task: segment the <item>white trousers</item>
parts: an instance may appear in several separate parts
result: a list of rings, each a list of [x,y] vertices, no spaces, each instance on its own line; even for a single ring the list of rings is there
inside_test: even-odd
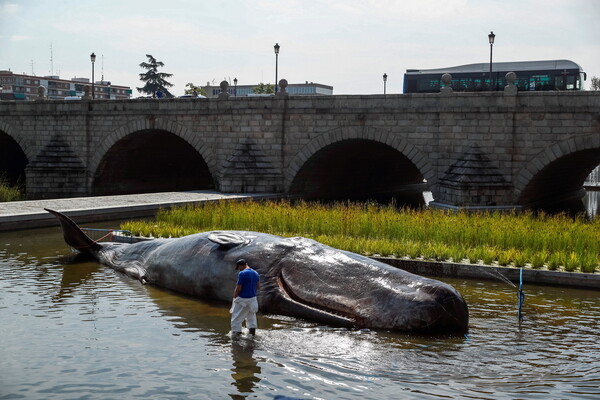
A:
[[[231,312],[231,322],[232,332],[242,332],[242,323],[245,319],[247,328],[257,328],[257,321],[256,314],[258,311],[258,304],[257,297],[247,298],[242,298],[238,296],[233,301]]]

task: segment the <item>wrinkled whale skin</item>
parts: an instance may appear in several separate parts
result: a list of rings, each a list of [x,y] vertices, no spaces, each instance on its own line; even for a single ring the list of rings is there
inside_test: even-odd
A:
[[[246,231],[222,231],[204,232],[178,238],[148,240],[132,244],[112,243],[96,243],[85,235],[74,222],[59,212],[48,210],[60,220],[66,243],[80,251],[90,253],[101,262],[140,281],[196,297],[230,302],[236,281],[235,261],[242,257],[261,275],[261,286],[258,296],[261,312],[293,316],[336,326],[381,329],[420,334],[462,334],[468,332],[468,307],[461,295],[451,286],[436,280],[422,277],[357,254],[332,248],[310,239],[299,237],[287,238],[263,233]]]

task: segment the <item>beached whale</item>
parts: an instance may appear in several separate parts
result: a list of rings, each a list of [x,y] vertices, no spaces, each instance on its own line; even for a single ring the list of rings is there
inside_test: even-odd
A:
[[[285,238],[264,233],[245,231],[216,231],[199,233],[179,238],[150,240],[132,244],[114,243],[98,243],[89,238],[71,219],[58,212],[46,209],[60,220],[66,243],[77,250],[91,254],[101,262],[140,281],[196,297],[226,301],[231,301],[236,279],[235,261],[243,257],[261,276],[261,286],[258,296],[261,312],[286,315],[343,327],[384,329],[421,334],[462,334],[468,331],[468,307],[461,295],[451,286],[436,280],[421,277],[354,253],[336,249],[302,237]]]

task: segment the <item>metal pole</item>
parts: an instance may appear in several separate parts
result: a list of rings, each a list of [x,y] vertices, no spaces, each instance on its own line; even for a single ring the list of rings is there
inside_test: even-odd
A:
[[[94,65],[96,57],[96,56],[93,52],[90,56],[91,61],[92,65],[92,99],[96,98],[95,97],[95,93],[94,78]]]
[[[387,77],[387,73],[384,73],[383,77],[384,87],[384,95],[386,95],[386,87]]]
[[[490,90],[493,90],[492,75],[492,57],[493,47],[493,43],[490,43],[490,79]]]
[[[275,85],[275,94],[277,94],[278,88],[278,56],[280,48],[280,47],[277,42],[274,47],[274,49],[276,57],[276,66]]]
[[[92,62],[92,99],[96,98],[95,97],[94,79],[94,62]]]
[[[492,56],[493,46],[495,38],[496,35],[495,35],[492,30],[488,36],[488,37],[490,45],[490,77],[489,75],[490,81],[490,91],[494,90],[493,87],[492,65]]]

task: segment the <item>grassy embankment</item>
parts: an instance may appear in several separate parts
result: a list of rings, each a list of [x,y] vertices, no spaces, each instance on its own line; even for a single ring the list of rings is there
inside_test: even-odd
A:
[[[5,202],[23,200],[24,196],[21,188],[14,186],[10,186],[4,177],[0,176],[0,202]]]
[[[590,221],[583,218],[574,219],[564,215],[535,215],[531,213],[481,213],[447,212],[439,210],[399,210],[393,207],[362,203],[339,204],[331,206],[302,202],[295,204],[280,202],[226,202],[208,203],[199,207],[186,207],[160,212],[155,221],[133,221],[123,224],[120,228],[132,231],[136,235],[159,237],[178,237],[207,230],[251,230],[286,236],[305,236],[334,247],[362,254],[433,260],[479,263],[494,265],[586,272],[590,273],[600,269],[600,217]]]

